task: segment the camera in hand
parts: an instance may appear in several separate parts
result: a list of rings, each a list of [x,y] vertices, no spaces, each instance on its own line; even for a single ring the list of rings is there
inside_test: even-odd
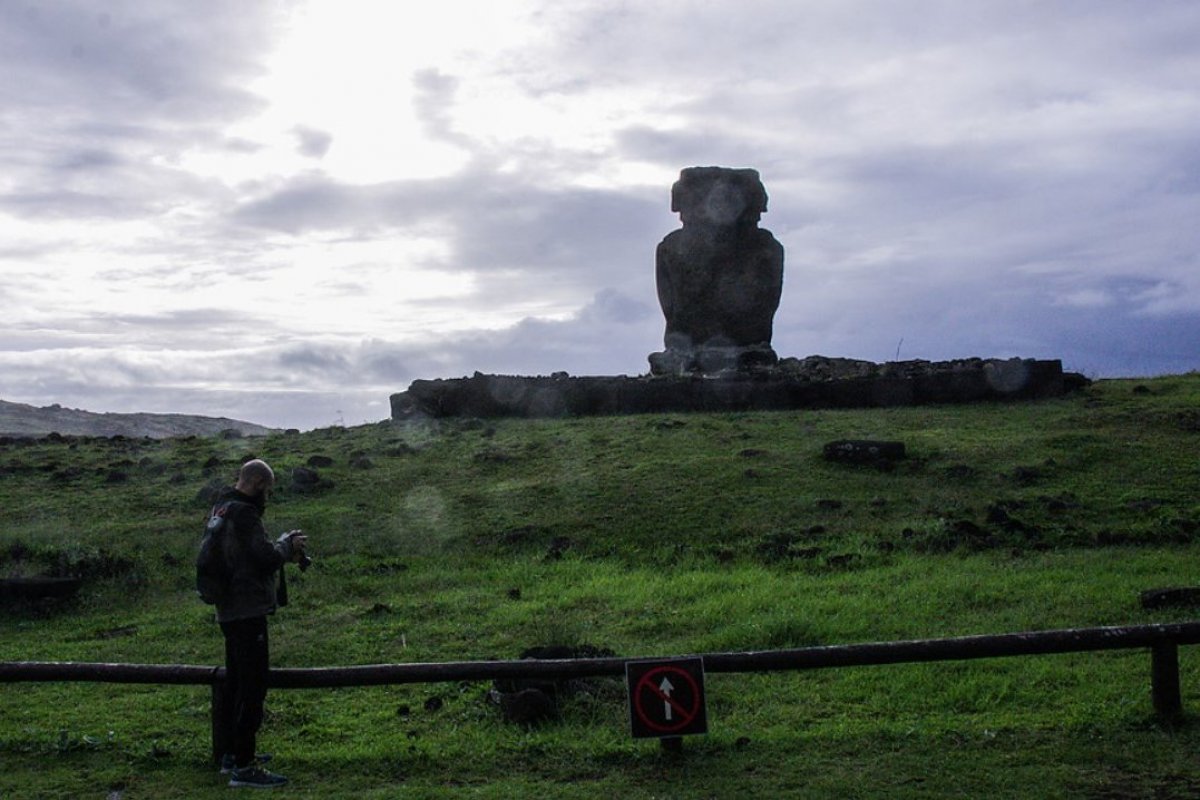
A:
[[[302,547],[296,547],[300,552],[296,562],[302,572],[307,570],[312,563],[312,559],[304,552]],[[299,536],[303,537],[303,532],[298,530],[289,532],[286,537],[290,543],[294,537]],[[292,544],[295,547],[295,543]]]

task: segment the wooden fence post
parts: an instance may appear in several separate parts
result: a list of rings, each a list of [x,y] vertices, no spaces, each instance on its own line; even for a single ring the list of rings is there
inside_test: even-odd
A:
[[[1164,719],[1174,719],[1182,714],[1182,703],[1179,676],[1178,645],[1174,642],[1161,642],[1151,646],[1151,675],[1153,704],[1156,715]]]

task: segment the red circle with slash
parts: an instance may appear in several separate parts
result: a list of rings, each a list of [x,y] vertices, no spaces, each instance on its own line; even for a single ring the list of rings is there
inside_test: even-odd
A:
[[[640,721],[652,730],[661,733],[675,733],[687,728],[695,719],[701,708],[701,691],[695,679],[686,670],[670,665],[663,665],[650,670],[639,680],[634,693],[634,708]],[[686,704],[681,703],[662,690],[659,685],[662,678],[671,679],[677,677],[690,696],[690,702]],[[668,707],[678,714],[677,718],[664,712],[663,716],[669,718],[662,721],[654,720],[645,708],[644,697],[662,702],[664,710]]]

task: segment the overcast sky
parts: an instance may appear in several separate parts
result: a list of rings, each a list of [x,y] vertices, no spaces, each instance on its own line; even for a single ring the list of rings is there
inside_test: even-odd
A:
[[[390,395],[417,379],[488,373],[645,374],[648,354],[662,348],[663,319],[654,288],[654,246],[680,223],[669,207],[670,186],[685,166],[756,167],[771,198],[762,222],[785,247],[784,291],[772,343],[781,357],[817,354],[874,360],[1015,356],[1055,359],[1092,377],[1154,375],[1200,369],[1200,3],[1193,0],[653,0],[441,0],[435,3],[329,1],[0,0],[0,400],[108,411],[184,412],[302,428],[385,419]]]

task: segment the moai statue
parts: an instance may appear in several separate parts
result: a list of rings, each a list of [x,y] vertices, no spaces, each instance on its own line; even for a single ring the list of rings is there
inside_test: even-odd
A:
[[[653,375],[727,375],[773,365],[779,360],[771,347],[773,318],[781,299],[784,249],[769,231],[757,227],[761,214],[767,210],[767,194],[756,170],[715,167],[685,168],[672,188],[672,211],[679,212],[683,227],[667,235],[657,247],[656,272],[658,297],[666,319],[665,351],[648,356]]]

